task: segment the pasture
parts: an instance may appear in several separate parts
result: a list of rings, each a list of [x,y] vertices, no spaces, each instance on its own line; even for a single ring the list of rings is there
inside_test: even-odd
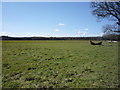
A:
[[[113,43],[103,42],[104,46],[96,46],[90,45],[90,41],[71,40],[61,41],[63,40],[57,41],[53,40],[49,41],[43,41],[45,40],[41,41],[2,41],[2,87],[5,88],[114,88],[118,87],[118,46],[117,42]]]

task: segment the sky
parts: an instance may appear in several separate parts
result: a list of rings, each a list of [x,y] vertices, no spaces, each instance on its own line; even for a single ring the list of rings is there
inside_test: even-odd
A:
[[[106,19],[101,22],[98,22],[96,17],[91,14],[92,10],[90,7],[90,2],[3,2],[2,5],[2,30],[0,33],[0,35],[4,35],[18,37],[31,37],[35,36],[35,37],[39,36],[40,37],[82,37],[97,36],[101,36],[103,33],[102,27],[103,25],[112,23],[114,22],[109,21]]]

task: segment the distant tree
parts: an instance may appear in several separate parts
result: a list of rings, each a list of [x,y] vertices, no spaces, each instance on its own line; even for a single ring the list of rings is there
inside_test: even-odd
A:
[[[103,33],[109,32],[112,33],[117,31],[117,25],[115,24],[113,25],[107,24],[103,26]]]
[[[112,41],[114,39],[118,37],[116,36],[120,35],[116,32],[117,30],[118,29],[116,24],[113,25],[107,24],[103,26],[103,34],[104,32],[103,37],[108,38]]]
[[[103,26],[103,34],[104,32],[103,36],[104,38],[108,38],[112,41],[113,30],[113,26],[108,24],[107,24]]]

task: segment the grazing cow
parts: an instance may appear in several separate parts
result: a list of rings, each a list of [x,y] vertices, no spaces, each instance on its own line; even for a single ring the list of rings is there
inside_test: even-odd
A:
[[[102,45],[102,41],[98,43],[93,43],[95,42],[90,41],[91,45]]]

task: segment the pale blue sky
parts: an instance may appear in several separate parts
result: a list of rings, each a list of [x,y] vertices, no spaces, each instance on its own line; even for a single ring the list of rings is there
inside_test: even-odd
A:
[[[105,23],[106,24],[114,23],[107,20],[107,19],[101,22],[97,22],[97,18],[91,14],[92,9],[90,7],[90,2],[5,2],[3,3],[2,4],[2,33],[1,33],[2,35],[17,36],[49,36],[47,37],[54,36],[52,37],[61,36],[65,37],[72,36],[70,37],[77,36],[98,36],[102,34],[102,27]]]

